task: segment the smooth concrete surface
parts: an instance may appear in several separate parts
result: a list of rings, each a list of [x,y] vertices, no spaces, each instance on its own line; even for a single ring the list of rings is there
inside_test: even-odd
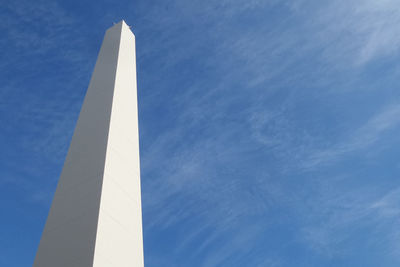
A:
[[[106,31],[103,42],[75,130],[43,233],[33,267],[101,267],[105,266],[132,267],[143,267],[143,251],[139,149],[136,72],[135,37],[123,20]]]

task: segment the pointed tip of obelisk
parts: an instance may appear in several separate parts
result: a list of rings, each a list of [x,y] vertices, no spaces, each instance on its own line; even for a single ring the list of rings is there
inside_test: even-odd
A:
[[[117,23],[114,22],[112,27],[110,27],[110,29],[115,27],[119,27],[121,29],[125,27],[129,29],[132,33],[133,35],[133,32],[131,28],[132,27],[128,25],[125,20],[121,19],[123,20],[121,20]]]

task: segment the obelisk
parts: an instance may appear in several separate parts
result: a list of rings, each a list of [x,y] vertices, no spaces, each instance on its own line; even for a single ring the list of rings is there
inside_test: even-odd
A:
[[[79,117],[59,181],[35,259],[34,267],[140,267],[144,266],[143,253],[139,149],[136,68],[135,37],[126,23],[122,21],[108,29],[105,35]]]

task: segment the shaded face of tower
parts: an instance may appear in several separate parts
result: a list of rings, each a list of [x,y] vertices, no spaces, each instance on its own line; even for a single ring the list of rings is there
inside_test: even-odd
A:
[[[35,260],[34,267],[75,266],[143,266],[143,253],[139,153],[136,75],[135,37],[123,20],[106,31],[103,42],[64,165]]]

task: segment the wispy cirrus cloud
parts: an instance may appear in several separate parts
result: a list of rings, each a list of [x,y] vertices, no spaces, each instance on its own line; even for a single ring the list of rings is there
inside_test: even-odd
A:
[[[315,13],[315,19],[313,23],[317,29],[316,33],[318,34],[316,40],[322,41],[325,45],[325,56],[331,62],[339,60],[345,65],[350,63],[352,65],[358,66],[383,56],[389,56],[398,52],[400,42],[399,33],[399,29],[396,25],[400,22],[400,12],[395,1],[389,0],[381,1],[363,0],[347,2],[338,0],[340,1],[333,1],[327,4],[321,4]]]
[[[398,249],[399,235],[396,226],[400,218],[398,210],[396,207],[399,203],[398,195],[399,189],[397,188],[383,192],[375,192],[365,188],[355,189],[345,189],[339,193],[334,191],[333,188],[327,189],[327,181],[321,183],[322,194],[318,196],[318,202],[307,207],[313,211],[303,215],[306,222],[299,237],[305,244],[319,253],[331,258],[344,257],[352,251],[352,243],[357,237],[357,229],[369,229],[369,234],[362,237],[365,246],[373,247],[378,245],[379,249],[381,253],[394,256],[398,259]],[[342,178],[338,180],[344,186]],[[383,247],[379,247],[382,243],[387,244]]]
[[[0,119],[2,123],[1,140],[1,146],[5,148],[0,156],[2,163],[0,167],[0,179],[5,187],[20,188],[24,193],[23,198],[42,205],[46,207],[51,199],[54,186],[60,171],[73,130],[90,73],[89,69],[94,65],[96,50],[91,58],[83,49],[88,36],[81,33],[80,20],[68,11],[58,2],[38,1],[34,2],[26,1],[7,1],[2,4],[0,31],[3,37],[0,41],[0,47],[2,51],[0,67],[1,71],[0,77],[2,81],[0,108]],[[49,172],[52,177],[48,178]]]
[[[336,144],[332,144],[330,148],[319,150],[312,149],[312,154],[308,156],[302,165],[306,168],[311,168],[316,167],[321,164],[331,164],[342,158],[347,154],[363,151],[383,139],[386,133],[389,131],[397,129],[400,123],[400,105],[396,104],[397,105],[388,105],[381,111],[371,117],[365,124],[354,130],[351,130],[345,140]]]
[[[396,100],[394,68],[384,68],[385,77],[377,74],[381,66],[375,63],[397,57],[399,42],[397,5],[395,1],[332,1],[328,3],[317,1],[179,1],[165,2],[115,2],[108,6],[103,2],[82,17],[74,10],[58,3],[20,1],[7,4],[5,8],[10,14],[1,28],[8,39],[0,42],[3,48],[12,47],[20,65],[7,58],[0,67],[8,73],[24,70],[17,78],[4,79],[8,88],[1,91],[0,109],[5,110],[12,106],[19,108],[1,115],[4,133],[10,136],[19,129],[30,129],[26,133],[6,139],[16,145],[16,152],[9,147],[8,154],[2,159],[13,157],[18,164],[8,162],[1,165],[16,177],[40,177],[49,161],[61,168],[62,161],[94,62],[102,33],[99,21],[91,29],[85,15],[111,21],[123,13],[135,32],[137,41],[143,204],[146,265],[151,266],[282,266],[330,265],[332,259],[351,257],[345,255],[354,244],[361,247],[358,251],[365,251],[356,232],[371,233],[372,250],[380,252],[377,243],[386,241],[394,252],[398,241],[394,223],[397,219],[397,190],[390,191],[386,186],[397,184],[383,169],[376,170],[364,162],[365,172],[355,167],[341,166],[351,158],[363,157],[367,151],[379,159],[381,149],[390,150],[394,155],[400,110]],[[26,187],[30,189],[32,199],[42,201],[50,190],[39,178],[36,187],[33,180]],[[43,164],[22,164],[17,159],[24,149],[34,156],[40,155]],[[368,101],[368,110],[359,99]],[[387,146],[381,148],[382,140],[386,140]],[[99,32],[95,39],[91,32]],[[367,112],[356,112],[360,107]],[[399,258],[393,254],[390,259]]]
[[[279,207],[299,226],[302,237],[325,252],[341,245],[347,233],[338,236],[334,245],[327,241],[335,239],[331,232],[300,216],[298,221],[291,217],[300,212],[307,213],[303,198],[320,188],[303,176],[296,181],[314,189],[305,189],[301,192],[291,191],[299,188],[287,177],[296,172],[319,172],[327,166],[336,164],[341,159],[376,144],[383,135],[396,127],[398,110],[397,105],[374,109],[375,115],[353,122],[358,130],[340,129],[334,124],[315,127],[335,131],[340,135],[333,139],[323,131],[308,127],[307,123],[319,124],[327,113],[324,103],[316,102],[331,97],[337,87],[342,93],[359,79],[357,73],[375,59],[389,55],[380,47],[365,54],[360,53],[367,39],[374,35],[375,27],[369,22],[368,30],[358,29],[353,16],[364,18],[372,9],[362,2],[366,10],[358,10],[352,2],[348,10],[344,3],[337,1],[327,6],[311,1],[303,1],[304,6],[287,3],[274,3],[274,8],[285,10],[284,17],[274,17],[270,12],[272,28],[265,24],[249,27],[241,16],[250,8],[254,14],[267,6],[259,3],[245,8],[221,4],[225,21],[214,21],[218,5],[207,5],[214,10],[201,13],[208,8],[202,6],[195,10],[180,2],[176,7],[190,15],[181,20],[179,33],[169,26],[162,36],[167,40],[162,47],[167,51],[172,47],[180,47],[174,37],[187,31],[201,34],[197,43],[187,36],[183,41],[185,49],[164,56],[158,51],[161,72],[152,86],[159,89],[157,93],[147,92],[143,94],[143,114],[156,107],[163,110],[162,118],[173,117],[169,126],[163,125],[156,134],[144,125],[142,134],[153,137],[152,143],[143,146],[143,177],[149,177],[144,183],[144,209],[147,213],[145,236],[150,236],[154,229],[174,229],[178,245],[174,253],[206,255],[209,260],[205,266],[228,265],[235,257],[236,245],[223,243],[227,248],[215,251],[209,249],[220,240],[234,239],[223,234],[239,232],[248,237],[246,242],[257,245],[274,222],[273,215]],[[332,228],[343,230],[348,225],[353,225],[367,213],[360,201],[351,199],[351,193],[336,201],[336,191],[327,195],[333,199],[310,197],[310,201],[316,201],[312,220],[330,221]],[[170,87],[164,81],[168,74],[181,69],[180,76],[190,78],[190,83],[177,77],[176,93],[169,98]],[[254,232],[239,229],[245,218],[264,218],[256,223]],[[188,235],[174,228],[183,222],[193,223]],[[192,65],[192,75],[184,71],[185,62],[204,55]],[[258,260],[273,263],[268,255],[258,252]],[[333,184],[332,177],[320,177],[327,180],[325,187]],[[161,22],[173,26],[176,21],[171,18]],[[152,58],[155,52],[148,50],[147,58]],[[348,76],[340,72],[344,69],[351,72]],[[164,106],[164,99],[169,99],[170,106]],[[253,166],[251,172],[244,172],[249,166]],[[299,114],[308,114],[311,118],[305,118]],[[306,12],[312,6],[314,13]],[[353,212],[359,217],[349,217]],[[197,249],[190,249],[195,242]],[[352,81],[344,81],[350,75]],[[153,167],[152,162],[161,162]],[[330,212],[337,215],[330,218]]]

